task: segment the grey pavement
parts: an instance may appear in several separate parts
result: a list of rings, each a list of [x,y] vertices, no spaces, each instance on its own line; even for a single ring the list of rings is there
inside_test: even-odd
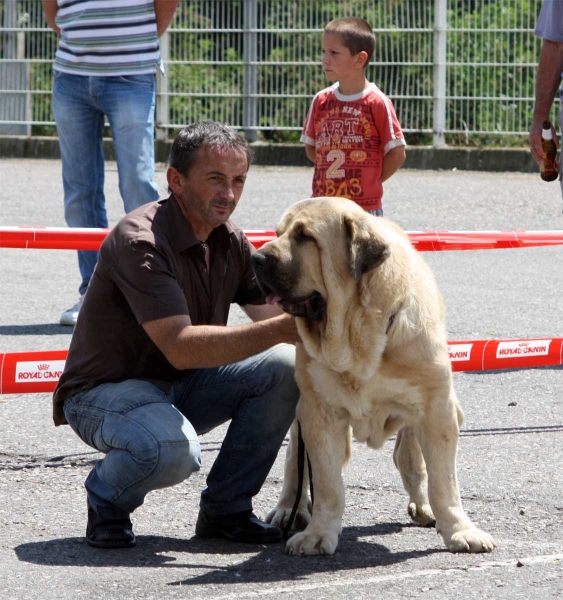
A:
[[[344,474],[346,493],[343,536],[337,553],[331,557],[296,558],[285,555],[282,545],[263,546],[239,545],[193,537],[198,498],[225,431],[222,427],[202,437],[204,460],[203,470],[177,487],[151,493],[132,517],[139,542],[135,549],[110,551],[94,550],[84,543],[85,501],[83,481],[99,454],[83,444],[68,427],[52,426],[50,394],[0,396],[0,598],[29,600],[198,598],[203,600],[376,598],[405,599],[543,599],[563,597],[563,371],[558,367],[454,375],[456,390],[466,415],[458,451],[458,474],[464,507],[473,520],[495,537],[500,547],[489,555],[449,554],[434,530],[411,526],[406,514],[407,499],[392,461],[392,442],[376,452],[354,442],[352,460]],[[548,248],[426,253],[446,301],[450,339],[563,336],[563,247]],[[407,230],[563,229],[559,185],[543,183],[537,174],[403,170],[385,184],[384,212]],[[79,280],[74,251],[0,249],[0,352],[67,349],[72,331],[57,324],[60,313],[75,302]],[[0,159],[0,225],[64,226],[60,162],[55,160]],[[312,170],[306,167],[254,167],[234,219],[245,229],[273,228],[286,207],[309,195]],[[254,505],[257,513],[263,516],[275,503],[282,487],[283,449]],[[115,164],[109,162],[106,174],[107,206],[112,226],[122,214]],[[165,194],[165,168],[161,165],[156,173],[161,192]],[[243,322],[242,312],[234,310],[231,323]]]

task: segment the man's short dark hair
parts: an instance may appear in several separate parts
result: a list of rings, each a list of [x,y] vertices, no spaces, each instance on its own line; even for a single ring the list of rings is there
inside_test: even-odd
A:
[[[232,127],[216,121],[203,121],[184,126],[177,135],[173,143],[169,158],[169,166],[174,168],[183,175],[187,174],[194,162],[198,150],[203,147],[208,148],[240,150],[246,154],[248,167],[250,166],[252,155],[247,140]]]
[[[367,59],[364,66],[367,67],[373,55],[375,48],[375,36],[372,28],[366,20],[358,17],[344,17],[328,22],[324,29],[324,33],[335,35],[339,37],[343,45],[350,50],[353,57],[363,51],[367,52]]]

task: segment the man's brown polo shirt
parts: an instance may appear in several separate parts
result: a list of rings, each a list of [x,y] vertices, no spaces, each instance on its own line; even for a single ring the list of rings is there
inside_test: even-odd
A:
[[[61,409],[65,399],[76,393],[104,383],[135,379],[149,380],[168,392],[172,382],[182,376],[182,372],[173,367],[147,335],[141,324],[152,320],[179,315],[188,315],[193,325],[226,325],[231,302],[241,305],[265,303],[257,285],[250,259],[254,250],[242,231],[230,222],[216,228],[208,238],[211,260],[210,274],[207,272],[204,251],[183,214],[175,198],[170,198],[147,204],[126,215],[105,239],[76,324],[64,370],[54,394],[53,416],[56,426],[67,422]]]

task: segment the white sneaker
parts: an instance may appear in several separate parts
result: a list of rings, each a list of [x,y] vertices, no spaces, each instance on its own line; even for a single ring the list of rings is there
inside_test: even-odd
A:
[[[60,325],[67,326],[75,326],[77,321],[78,315],[83,303],[84,297],[83,293],[75,305],[62,313],[60,320]]]

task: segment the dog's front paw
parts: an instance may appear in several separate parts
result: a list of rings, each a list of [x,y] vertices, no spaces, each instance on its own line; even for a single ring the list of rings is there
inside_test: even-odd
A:
[[[424,527],[431,527],[435,525],[436,521],[433,513],[429,504],[418,504],[414,502],[410,502],[408,508],[408,513],[411,519],[416,523]]]
[[[331,532],[325,532],[321,534],[314,532],[309,532],[306,531],[296,534],[289,539],[286,545],[286,552],[291,555],[333,555],[338,544],[338,534]]]
[[[487,533],[474,526],[471,526],[453,534],[449,540],[445,540],[448,548],[451,552],[463,552],[478,553],[491,552],[497,545],[494,539]]]
[[[265,518],[265,521],[282,529],[285,527],[289,520],[292,510],[291,508],[276,507],[275,509],[269,512]],[[292,526],[294,529],[303,530],[307,527],[311,519],[311,513],[309,507],[299,507],[296,513],[294,522]]]

